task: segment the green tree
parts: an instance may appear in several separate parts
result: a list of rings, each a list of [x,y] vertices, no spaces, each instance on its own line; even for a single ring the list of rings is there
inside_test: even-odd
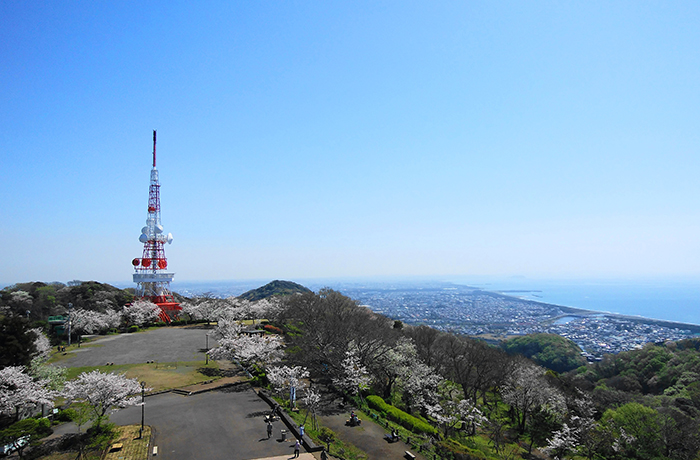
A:
[[[29,418],[17,422],[11,425],[0,432],[0,442],[3,445],[12,445],[13,449],[17,452],[20,459],[23,458],[23,452],[25,448],[36,443],[40,439],[47,436],[52,432],[48,419],[38,419]]]
[[[601,420],[602,425],[608,428],[613,437],[612,448],[627,458],[633,458],[641,460],[658,458],[664,454],[663,449],[664,443],[662,442],[660,418],[658,412],[651,408],[632,402],[615,409],[610,409],[605,412]]]
[[[36,351],[35,343],[36,335],[30,331],[30,325],[28,320],[16,315],[0,317],[0,369],[9,366],[29,366],[32,358]]]

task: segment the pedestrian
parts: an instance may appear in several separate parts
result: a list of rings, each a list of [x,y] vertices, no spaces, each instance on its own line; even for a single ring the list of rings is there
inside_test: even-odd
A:
[[[270,421],[268,419],[267,428],[267,438],[269,439],[272,435],[273,427]]]
[[[328,460],[328,456],[325,449],[323,451],[322,449],[321,456],[321,460]]]
[[[295,444],[294,447],[294,458],[298,458],[300,454],[300,448],[301,446],[299,440],[297,439]]]
[[[300,437],[303,437],[305,433],[305,429],[304,425],[302,425],[299,427]]]

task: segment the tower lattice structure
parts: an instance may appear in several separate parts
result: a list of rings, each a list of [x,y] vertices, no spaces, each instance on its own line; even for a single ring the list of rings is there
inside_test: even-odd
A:
[[[182,309],[175,300],[170,289],[170,283],[174,277],[174,273],[165,272],[168,266],[164,248],[165,243],[171,244],[173,239],[171,232],[165,235],[161,221],[159,173],[156,167],[156,131],[153,130],[153,165],[150,176],[150,181],[148,207],[148,213],[146,224],[142,229],[139,239],[144,245],[142,257],[133,259],[132,264],[135,270],[133,281],[137,284],[136,297],[153,302],[161,308],[160,316],[165,322],[169,322],[171,318],[177,316],[177,312]]]

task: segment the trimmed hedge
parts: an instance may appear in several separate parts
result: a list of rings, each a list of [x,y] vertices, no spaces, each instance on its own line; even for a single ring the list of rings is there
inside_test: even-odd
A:
[[[386,403],[380,396],[370,395],[366,399],[370,407],[378,411],[391,420],[399,424],[405,428],[415,433],[436,434],[437,430],[429,424],[393,406]]]

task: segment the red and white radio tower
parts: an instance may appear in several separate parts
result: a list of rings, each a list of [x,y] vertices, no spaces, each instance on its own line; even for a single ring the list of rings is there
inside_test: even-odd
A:
[[[139,239],[144,245],[142,257],[133,259],[132,263],[135,269],[132,280],[137,284],[136,297],[153,302],[161,308],[160,316],[163,321],[168,322],[182,309],[175,300],[170,289],[170,283],[174,277],[174,273],[166,273],[167,261],[164,249],[164,243],[172,243],[173,238],[171,233],[164,234],[161,223],[160,202],[160,188],[158,172],[156,165],[156,131],[153,130],[153,166],[150,177],[148,208],[148,216]]]

